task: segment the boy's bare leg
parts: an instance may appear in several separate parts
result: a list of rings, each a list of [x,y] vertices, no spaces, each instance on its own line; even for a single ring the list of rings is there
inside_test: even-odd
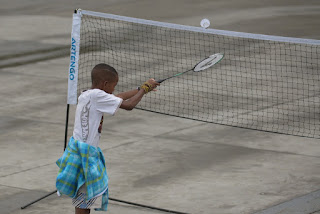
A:
[[[75,214],[90,214],[90,209],[85,209],[75,208]]]

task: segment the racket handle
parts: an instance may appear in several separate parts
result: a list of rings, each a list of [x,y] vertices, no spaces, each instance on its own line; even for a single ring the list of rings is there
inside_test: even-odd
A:
[[[161,83],[166,80],[168,79],[166,78],[167,79],[156,80],[156,82]]]

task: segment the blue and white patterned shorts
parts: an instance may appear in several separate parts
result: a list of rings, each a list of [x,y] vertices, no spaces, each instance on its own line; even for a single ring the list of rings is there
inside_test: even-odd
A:
[[[72,199],[72,203],[76,208],[85,209],[90,209],[94,203],[96,201],[97,197],[91,199],[87,201],[86,200],[86,188],[85,184],[83,185],[82,185],[78,191],[78,192],[76,197]]]

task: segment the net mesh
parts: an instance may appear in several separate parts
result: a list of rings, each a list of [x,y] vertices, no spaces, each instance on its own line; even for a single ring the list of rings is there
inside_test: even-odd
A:
[[[212,34],[143,24],[98,17],[87,15],[82,15],[79,66],[78,92],[91,87],[90,73],[92,68],[99,63],[106,63],[114,67],[119,72],[119,81],[115,93],[134,89],[149,78],[162,79],[193,68],[198,62],[215,53],[224,53],[224,58],[221,62],[202,72],[190,72],[162,83],[157,92],[147,94],[137,107],[141,109],[174,116],[213,123],[278,133],[316,138],[320,138],[319,64],[320,45],[290,43]]]

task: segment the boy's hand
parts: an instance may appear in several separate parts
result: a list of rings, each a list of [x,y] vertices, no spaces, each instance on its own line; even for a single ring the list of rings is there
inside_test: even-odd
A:
[[[152,85],[152,91],[154,89],[159,85],[161,84],[157,82],[156,83],[155,79],[152,78],[147,81],[148,82]]]
[[[158,85],[159,85],[161,84],[157,82],[153,79],[150,79],[147,81],[143,84],[142,84],[140,88],[144,90],[145,92],[146,93],[147,93],[154,90]]]

